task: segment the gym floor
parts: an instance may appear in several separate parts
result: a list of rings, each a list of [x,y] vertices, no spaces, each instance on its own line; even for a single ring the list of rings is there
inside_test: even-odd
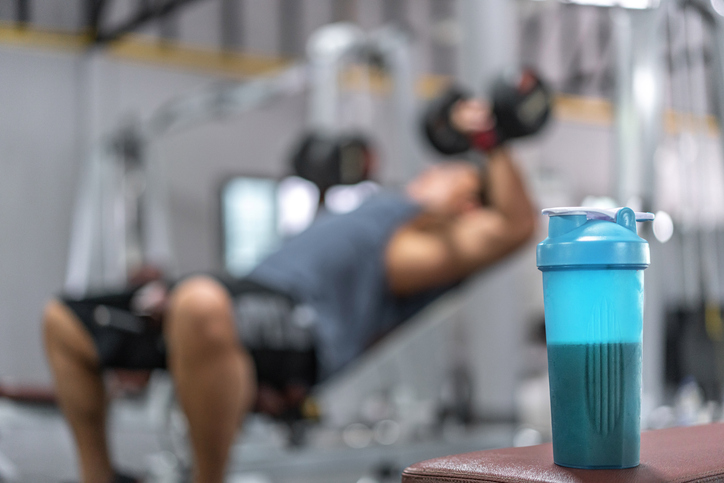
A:
[[[299,448],[288,448],[276,427],[267,422],[255,420],[250,423],[234,448],[228,483],[325,483],[329,482],[376,483],[399,482],[399,472],[413,462],[449,454],[511,446],[514,430],[512,425],[488,425],[465,431],[459,430],[439,439],[424,439],[413,443],[384,446],[378,444],[359,449],[352,449],[342,444],[339,431],[318,429],[310,445]],[[58,409],[52,406],[25,404],[0,399],[0,482],[58,483],[78,481],[74,451],[69,431]],[[112,406],[109,417],[112,450],[118,466],[129,472],[145,475],[149,483],[174,483],[179,480],[177,459],[170,450],[175,445],[157,403],[149,403],[148,398],[118,400]]]

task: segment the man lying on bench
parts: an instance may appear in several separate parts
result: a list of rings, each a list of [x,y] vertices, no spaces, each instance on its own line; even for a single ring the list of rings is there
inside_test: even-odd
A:
[[[182,409],[187,416],[194,459],[194,482],[222,482],[229,452],[239,425],[249,411],[260,410],[277,416],[301,403],[310,386],[349,363],[374,341],[474,273],[507,255],[530,239],[536,218],[519,173],[504,147],[490,146],[484,179],[478,166],[462,161],[440,163],[422,172],[401,194],[379,193],[348,214],[324,216],[265,260],[245,279],[228,282],[205,276],[192,276],[172,285],[157,281],[120,293],[104,294],[79,300],[61,298],[46,305],[43,333],[60,406],[72,429],[78,452],[83,483],[133,481],[113,471],[106,440],[106,398],[101,371],[107,368],[144,369],[167,368],[171,373]],[[452,126],[464,133],[474,133],[490,124],[489,111],[480,101],[459,100],[449,106]]]

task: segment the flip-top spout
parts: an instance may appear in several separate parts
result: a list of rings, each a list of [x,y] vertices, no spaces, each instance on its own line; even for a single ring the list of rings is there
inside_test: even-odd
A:
[[[541,270],[560,269],[564,267],[638,267],[645,268],[649,263],[649,254],[647,241],[637,236],[637,222],[650,221],[655,217],[652,213],[635,212],[629,207],[610,209],[603,209],[583,207],[546,208],[542,213],[549,216],[549,236],[538,246],[537,257],[538,265]]]

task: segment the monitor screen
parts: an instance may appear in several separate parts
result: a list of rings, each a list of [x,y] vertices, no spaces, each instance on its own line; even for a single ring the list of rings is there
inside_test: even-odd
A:
[[[237,176],[224,183],[221,194],[221,207],[224,267],[229,274],[236,277],[241,277],[247,274],[268,255],[278,248],[284,240],[305,230],[313,221],[318,212],[319,191],[315,185],[304,179],[292,176],[279,180],[271,178],[243,176]],[[339,214],[355,210],[369,196],[379,190],[379,185],[366,181],[356,185],[332,187],[327,193],[324,211]]]
[[[272,178],[238,176],[229,180],[222,188],[221,199],[224,267],[229,274],[238,277],[246,275],[265,257],[279,247],[283,240],[300,232],[307,228],[313,220],[317,209],[318,191],[310,182],[294,177],[290,177],[280,181]]]

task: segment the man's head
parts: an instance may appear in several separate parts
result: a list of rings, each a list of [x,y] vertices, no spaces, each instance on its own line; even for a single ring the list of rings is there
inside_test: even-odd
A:
[[[456,216],[477,208],[481,207],[482,179],[478,168],[468,162],[462,161],[449,161],[442,163],[436,164],[426,169],[408,184],[407,191],[409,196],[430,211],[452,216]]]

